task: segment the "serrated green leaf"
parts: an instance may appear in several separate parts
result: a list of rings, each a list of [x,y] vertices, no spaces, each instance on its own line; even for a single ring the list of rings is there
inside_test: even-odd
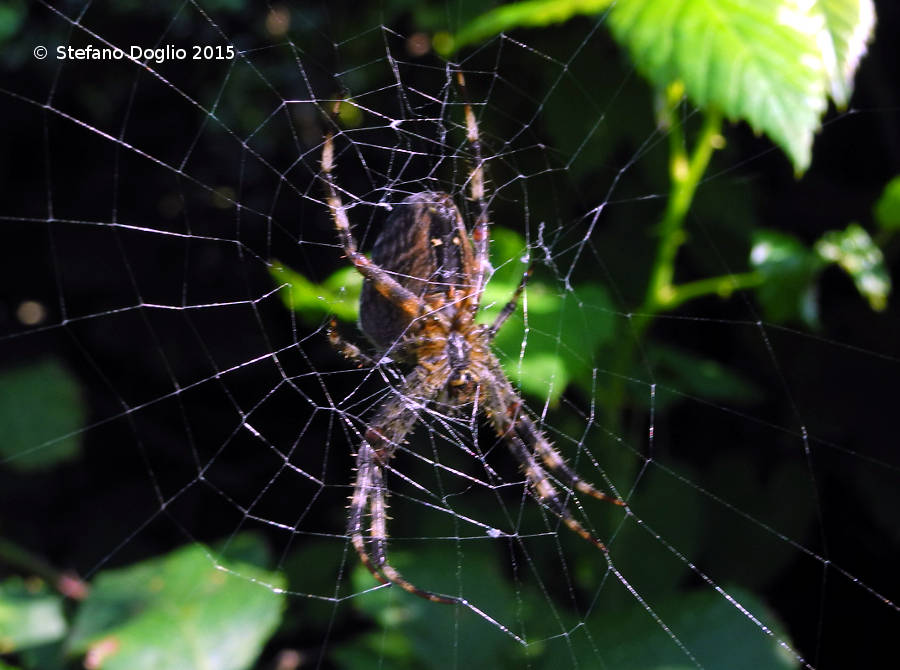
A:
[[[810,5],[782,0],[620,0],[610,14],[610,25],[617,39],[627,46],[639,70],[660,88],[681,80],[692,102],[703,108],[718,107],[732,120],[746,120],[756,132],[764,132],[789,154],[797,172],[804,170],[810,162],[812,139],[826,105],[826,72],[818,42],[823,32],[823,21]]]
[[[283,577],[249,564],[217,559],[199,545],[189,545],[167,555],[124,568],[102,572],[93,583],[90,595],[78,613],[68,645],[70,652],[87,654],[104,670],[139,670],[205,668],[212,670],[241,670],[250,666],[279,622],[285,597],[274,589],[284,589]]]
[[[0,464],[23,471],[43,469],[77,457],[80,447],[79,429],[85,425],[86,409],[77,380],[55,359],[44,359],[0,374],[0,429]]]
[[[818,303],[815,291],[815,280],[824,265],[820,257],[791,235],[771,230],[758,230],[754,234],[749,261],[765,278],[764,282],[754,290],[769,320],[780,323],[798,319],[813,327],[818,326]]]
[[[811,146],[829,93],[840,106],[849,99],[854,74],[874,27],[874,8],[869,0],[620,0],[609,9],[609,23],[618,41],[627,47],[640,72],[661,89],[677,81],[683,83],[689,99],[700,107],[721,109],[732,121],[746,120],[756,132],[764,132],[789,155],[797,172],[807,169],[811,158]],[[500,6],[467,23],[454,38],[441,41],[445,53],[517,27],[537,27],[562,22],[577,14],[597,14],[612,4],[603,0],[528,0]]]
[[[596,14],[610,5],[611,0],[527,0],[499,6],[479,16],[467,24],[463,28],[442,50],[444,54],[508,30],[519,27],[541,27],[557,23],[562,23],[579,14]]]
[[[884,263],[883,255],[866,230],[856,223],[851,223],[844,231],[830,231],[825,233],[815,245],[816,252],[825,260],[836,263],[852,278],[858,290],[868,301],[873,310],[880,311],[885,309],[891,289],[891,281]]]
[[[825,34],[830,39],[822,43],[824,61],[827,69],[830,93],[836,104],[842,107],[846,105],[852,92],[853,79],[860,60],[866,51],[866,46],[873,33],[875,21],[875,10],[872,0],[819,0],[819,6],[825,21]]]
[[[900,230],[900,175],[892,179],[885,187],[873,209],[874,218],[879,227],[883,230],[889,230],[893,231]]]
[[[60,639],[65,634],[67,626],[62,609],[62,597],[54,593],[42,582],[27,583],[18,577],[13,577],[0,582],[0,654],[16,652]]]

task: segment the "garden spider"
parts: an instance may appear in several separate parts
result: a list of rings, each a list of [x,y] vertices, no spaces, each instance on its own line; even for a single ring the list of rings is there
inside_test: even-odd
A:
[[[529,482],[532,494],[573,531],[606,552],[606,547],[573,517],[548,472],[571,493],[571,489],[622,506],[622,500],[606,495],[578,477],[534,423],[491,350],[491,342],[502,324],[514,311],[528,276],[527,272],[511,298],[490,327],[475,322],[488,272],[488,218],[478,127],[470,104],[465,105],[466,135],[476,160],[468,179],[470,196],[478,211],[470,238],[459,210],[447,193],[425,191],[410,196],[394,207],[375,243],[371,261],[358,250],[334,176],[334,146],[331,132],[325,135],[321,163],[328,204],[344,253],[365,279],[360,302],[360,326],[376,348],[411,366],[398,392],[381,405],[364,432],[356,457],[356,479],[349,507],[348,534],[363,564],[382,584],[392,583],[413,594],[435,602],[459,603],[462,599],[430,592],[413,585],[388,562],[385,470],[397,448],[414,427],[424,404],[435,402],[456,408],[473,407],[485,412],[498,436],[505,440]],[[332,321],[328,339],[347,358],[361,366],[375,367],[376,361],[339,336]],[[364,519],[367,509],[371,519],[368,539],[364,534]],[[462,73],[457,73],[458,84],[465,91]]]

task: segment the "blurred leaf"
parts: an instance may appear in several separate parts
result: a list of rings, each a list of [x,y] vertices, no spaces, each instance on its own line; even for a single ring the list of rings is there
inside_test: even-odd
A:
[[[201,667],[211,670],[238,670],[249,667],[280,620],[285,597],[268,587],[284,588],[283,577],[249,564],[213,559],[201,545],[189,545],[167,555],[124,568],[102,572],[94,582],[90,595],[78,613],[68,645],[73,653],[86,653],[96,667],[111,670],[187,669]],[[235,574],[219,569],[216,565],[224,565]]]
[[[341,668],[371,668],[373,658],[384,659],[386,668],[445,668],[458,652],[460,640],[465,640],[465,655],[476,660],[477,667],[499,667],[508,655],[511,641],[508,635],[462,606],[436,605],[393,586],[369,591],[378,584],[363,566],[357,565],[352,574],[354,590],[358,594],[352,601],[355,606],[378,624],[378,629],[360,636],[350,643],[334,650],[333,655]],[[500,572],[496,554],[467,542],[464,554],[426,546],[412,554],[400,551],[391,552],[391,563],[414,583],[424,588],[451,594],[458,593],[461,584],[464,596],[499,621],[505,621],[529,611],[540,611],[529,607],[529,591],[518,589],[514,592],[509,580]]]
[[[825,32],[831,40],[822,42],[824,60],[828,73],[830,95],[838,106],[844,107],[849,100],[852,90],[853,78],[861,58],[866,53],[866,45],[873,33],[875,20],[875,10],[872,0],[819,0],[819,6],[826,23]]]
[[[895,231],[900,229],[900,175],[892,179],[885,187],[881,195],[874,206],[873,213],[876,221],[881,229]]]
[[[340,106],[338,112],[337,119],[340,125],[345,128],[357,128],[361,126],[365,118],[364,113],[365,108],[355,101],[351,99],[345,99]]]
[[[499,6],[477,17],[465,25],[454,38],[440,50],[445,56],[453,51],[473,43],[482,41],[496,34],[518,27],[541,27],[557,23],[562,23],[579,14],[596,14],[610,5],[610,0],[527,0]]]
[[[734,371],[727,368],[716,361],[698,356],[690,352],[655,343],[647,350],[647,358],[655,379],[664,387],[678,390],[679,394],[722,402],[750,404],[762,399],[762,391],[756,386]],[[656,396],[656,410],[662,410],[667,403],[666,399],[675,403],[680,397],[670,393],[658,392]],[[640,394],[637,399],[646,402],[648,398],[647,394]]]
[[[86,422],[86,410],[77,380],[56,360],[48,358],[0,374],[0,396],[4,399],[0,406],[0,463],[21,471],[44,469],[78,457],[80,445],[79,431]]]
[[[344,321],[354,321],[358,314],[358,304],[362,286],[362,276],[352,267],[341,268],[320,284],[313,283],[303,275],[281,265],[277,261],[273,261],[269,269],[270,276],[280,285],[288,284],[279,292],[287,309],[294,311],[307,323],[314,323],[331,314]]]
[[[764,275],[766,281],[755,290],[768,320],[781,323],[798,318],[812,327],[818,326],[818,303],[815,291],[814,281],[824,265],[820,257],[806,247],[796,238],[787,234],[769,230],[758,230],[754,234],[749,263]]]
[[[20,0],[10,0],[0,5],[0,45],[5,42],[18,31],[22,24],[26,14],[24,1]]]
[[[653,602],[666,598],[676,591],[690,573],[689,567],[683,562],[675,559],[658,540],[657,533],[688,556],[698,555],[709,539],[706,533],[706,507],[701,504],[701,492],[659,469],[644,472],[639,489],[629,500],[630,507],[641,524],[624,523],[609,546],[613,562],[626,574],[629,581],[646,600]],[[686,463],[669,461],[669,467],[690,481],[696,481],[698,473]],[[627,608],[635,603],[633,596],[627,589],[620,589],[612,606]]]
[[[891,289],[891,281],[885,266],[883,255],[866,230],[856,223],[851,223],[844,231],[827,231],[815,244],[816,252],[825,260],[837,263],[853,280],[858,290],[868,301],[873,310],[880,311],[885,309]]]
[[[816,502],[805,466],[799,462],[770,459],[763,463],[747,456],[759,447],[742,436],[734,436],[725,449],[710,457],[703,484],[728,503],[708,506],[709,518],[703,534],[707,539],[702,552],[707,564],[717,566],[719,580],[734,580],[746,587],[762,590],[783,575],[786,568],[797,557],[791,542],[802,544],[814,527]],[[764,519],[767,528],[763,529],[754,523],[743,523],[735,509],[755,520]],[[758,561],[759,555],[766,555],[766,561]],[[752,546],[756,551],[747,551]]]
[[[0,583],[0,654],[15,652],[59,639],[65,634],[67,625],[62,612],[62,597],[52,592],[43,581],[33,580],[27,583],[19,577],[11,577]]]
[[[577,382],[589,393],[592,389],[592,371],[595,365],[594,354],[602,344],[611,340],[614,333],[614,307],[607,290],[600,284],[590,283],[577,286],[570,292],[559,293],[540,280],[532,278],[516,312],[500,330],[495,340],[501,363],[508,376],[524,391],[555,404],[570,383]],[[479,317],[479,321],[490,323],[512,295],[527,264],[509,263],[515,270],[504,277],[498,269],[485,291],[484,303],[490,306]],[[520,249],[519,257],[525,256]]]
[[[726,586],[725,592],[772,631],[773,635],[763,634],[759,627],[720,594],[708,588],[678,594],[652,603],[654,614],[669,627],[667,632],[637,603],[625,609],[607,613],[594,619],[591,636],[573,638],[573,651],[581,667],[597,667],[598,648],[605,670],[685,670],[698,667],[738,670],[773,670],[795,668],[800,664],[778,644],[777,638],[791,644],[786,635],[760,600],[751,593],[740,588]],[[547,659],[546,668],[558,667],[558,659]],[[693,659],[687,656],[679,644],[691,652]],[[669,636],[669,632],[679,640],[677,645]]]
[[[294,592],[312,594],[310,599],[289,599],[285,625],[294,627],[300,630],[316,626],[326,627],[334,626],[340,615],[349,616],[348,607],[337,610],[330,598],[335,596],[336,585],[346,586],[346,569],[345,564],[347,557],[345,541],[337,537],[330,540],[318,540],[308,538],[294,550],[282,564],[282,568],[289,580],[289,589]]]

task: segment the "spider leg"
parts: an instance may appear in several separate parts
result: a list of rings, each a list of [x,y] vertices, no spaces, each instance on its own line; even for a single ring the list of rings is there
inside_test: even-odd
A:
[[[551,482],[546,472],[519,437],[514,435],[506,435],[510,449],[521,465],[536,497],[548,506],[551,511],[571,530],[600,549],[604,554],[608,552],[606,545],[598,539],[575,519]]]
[[[492,340],[505,322],[512,314],[515,310],[518,304],[521,295],[532,273],[532,268],[530,265],[523,275],[515,291],[510,299],[498,315],[488,331],[488,337]]]
[[[489,238],[489,226],[488,207],[485,197],[485,187],[484,164],[482,156],[479,130],[476,118],[468,98],[464,75],[460,70],[456,74],[458,84],[463,93],[465,101],[465,114],[467,138],[474,155],[474,164],[469,179],[470,199],[477,205],[478,213],[472,231],[472,237],[475,254],[476,296],[475,308],[476,308],[483,288],[486,276],[490,270],[488,246]]]
[[[417,296],[398,282],[388,273],[370,260],[358,250],[356,242],[351,232],[348,218],[332,173],[334,162],[334,149],[332,133],[328,132],[325,137],[321,160],[321,167],[327,191],[327,202],[343,248],[347,256],[357,269],[366,279],[370,280],[377,291],[413,319],[425,313],[426,309],[424,302]]]
[[[537,455],[563,485],[594,497],[620,505],[625,503],[600,491],[579,477],[565,462],[562,457],[540,431],[528,415],[523,410],[523,404],[506,379],[498,363],[495,359],[489,367],[493,383],[484,385],[485,392],[484,399],[485,408],[499,436],[507,441],[511,450],[523,469],[535,495],[573,531],[605,552],[606,546],[574,518],[544,468],[537,460]]]
[[[621,506],[625,504],[622,500],[604,493],[582,478],[570,468],[561,455],[540,431],[528,415],[522,410],[520,401],[516,400],[511,403],[509,411],[512,415],[512,429],[519,437],[544,463],[558,478],[564,485],[596,498]]]
[[[350,361],[354,363],[359,367],[376,367],[377,361],[363,352],[358,346],[344,339],[337,330],[337,321],[332,318],[327,329],[327,334],[330,344],[343,356]]]
[[[435,602],[452,604],[460,602],[459,598],[437,594],[417,587],[390,564],[387,557],[387,520],[386,487],[384,479],[384,469],[400,443],[410,431],[418,418],[416,412],[404,399],[410,389],[422,388],[427,382],[423,379],[424,373],[417,368],[408,376],[402,392],[384,404],[367,430],[358,450],[356,463],[357,475],[351,499],[348,526],[348,534],[361,561],[377,580],[383,584],[391,583],[416,596]],[[364,530],[364,519],[367,507],[371,517],[367,548]]]
[[[513,435],[519,438],[526,447],[534,452],[564,485],[587,495],[621,506],[626,505],[621,499],[604,493],[582,478],[568,466],[561,454],[543,434],[524,410],[524,403],[515,392],[506,378],[498,361],[495,359],[489,364],[490,376],[497,381],[491,393],[485,395],[485,401],[492,420],[499,435],[505,437]]]

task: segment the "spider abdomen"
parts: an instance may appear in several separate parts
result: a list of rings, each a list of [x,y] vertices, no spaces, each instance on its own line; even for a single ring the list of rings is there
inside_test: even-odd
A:
[[[409,196],[393,208],[375,242],[371,261],[391,274],[398,283],[420,297],[432,295],[451,296],[472,286],[471,269],[473,265],[472,245],[460,213],[449,194],[427,191]],[[408,313],[377,291],[372,281],[365,280],[360,303],[360,326],[376,347],[383,351],[394,345],[407,332],[412,320]],[[452,299],[438,302],[453,303]]]

